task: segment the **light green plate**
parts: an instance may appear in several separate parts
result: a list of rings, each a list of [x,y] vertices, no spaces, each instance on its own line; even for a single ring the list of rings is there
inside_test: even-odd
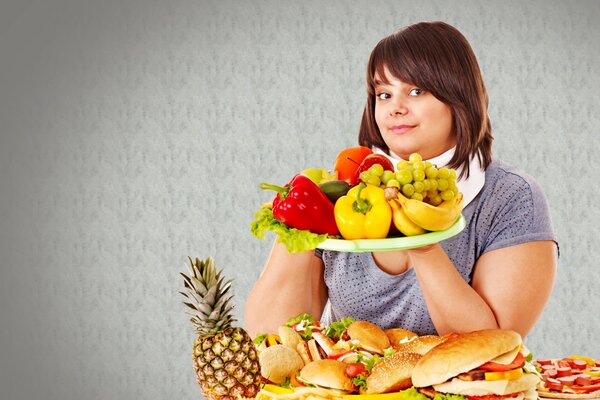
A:
[[[318,245],[318,248],[326,250],[332,250],[344,252],[364,252],[383,251],[406,250],[436,243],[454,236],[461,232],[464,228],[466,224],[464,217],[461,215],[459,219],[449,228],[443,231],[430,232],[420,235],[405,237],[400,237],[381,239],[360,239],[354,240],[332,239],[327,239]]]

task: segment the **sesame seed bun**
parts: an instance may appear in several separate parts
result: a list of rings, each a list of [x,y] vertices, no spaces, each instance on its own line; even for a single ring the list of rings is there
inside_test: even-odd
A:
[[[427,335],[423,336],[418,336],[407,342],[401,343],[397,343],[394,349],[400,352],[406,352],[415,353],[423,355],[427,353],[432,349],[445,341],[446,339],[442,337],[434,335]]]

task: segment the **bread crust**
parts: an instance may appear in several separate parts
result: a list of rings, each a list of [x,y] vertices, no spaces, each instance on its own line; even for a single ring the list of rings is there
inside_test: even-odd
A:
[[[350,379],[345,373],[346,364],[336,360],[324,359],[311,362],[303,367],[300,371],[300,375],[301,379],[315,385],[328,388],[338,389],[346,391],[351,391],[354,387]]]
[[[284,345],[279,344],[267,348],[259,354],[259,361],[261,368],[261,375],[265,378],[277,384],[282,384],[289,375],[301,369],[305,365],[297,352],[293,349]]]
[[[367,385],[366,394],[375,394],[392,392],[402,390],[412,386],[411,375],[414,367],[418,361],[422,356],[415,353],[401,353],[397,352],[387,357],[374,365],[366,381]]]
[[[571,393],[561,393],[557,392],[543,391],[538,389],[538,393],[539,397],[543,398],[566,399],[600,399],[600,391],[597,391],[589,393],[583,393],[579,394]]]
[[[442,383],[459,374],[475,368],[513,349],[521,344],[522,340],[519,334],[510,330],[492,329],[465,333],[449,339],[432,349],[421,358],[413,370],[412,381],[415,387],[424,387]]]
[[[401,328],[392,328],[384,330],[384,332],[390,341],[390,345],[394,348],[399,344],[418,336],[417,334],[411,331]]]
[[[442,343],[446,341],[446,339],[442,337],[433,335],[427,335],[425,336],[419,336],[415,338],[408,342],[400,343],[395,346],[394,345],[394,349],[400,352],[406,352],[417,353],[421,355],[425,355],[427,353],[432,349]]]

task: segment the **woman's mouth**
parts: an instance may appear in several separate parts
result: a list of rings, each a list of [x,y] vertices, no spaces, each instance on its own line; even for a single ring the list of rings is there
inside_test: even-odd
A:
[[[409,131],[415,127],[414,125],[398,125],[390,127],[390,131],[395,134],[401,134],[405,133]]]

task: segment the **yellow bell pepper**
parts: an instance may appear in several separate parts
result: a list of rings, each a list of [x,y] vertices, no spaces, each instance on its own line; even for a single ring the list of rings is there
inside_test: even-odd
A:
[[[348,193],[337,200],[335,204],[334,211],[336,223],[342,237],[347,240],[360,239],[379,239],[387,237],[390,228],[392,217],[392,210],[385,197],[384,189],[377,186],[362,183],[352,188]]]
[[[589,375],[593,377],[600,377],[600,368],[595,367],[591,367],[583,371],[583,373]]]
[[[521,377],[524,373],[522,368],[513,369],[513,370],[498,372],[485,372],[485,380],[491,381],[494,380],[513,380]]]
[[[267,344],[270,348],[270,346],[274,346],[278,344],[281,344],[281,340],[279,336],[275,334],[268,334],[266,338]]]

